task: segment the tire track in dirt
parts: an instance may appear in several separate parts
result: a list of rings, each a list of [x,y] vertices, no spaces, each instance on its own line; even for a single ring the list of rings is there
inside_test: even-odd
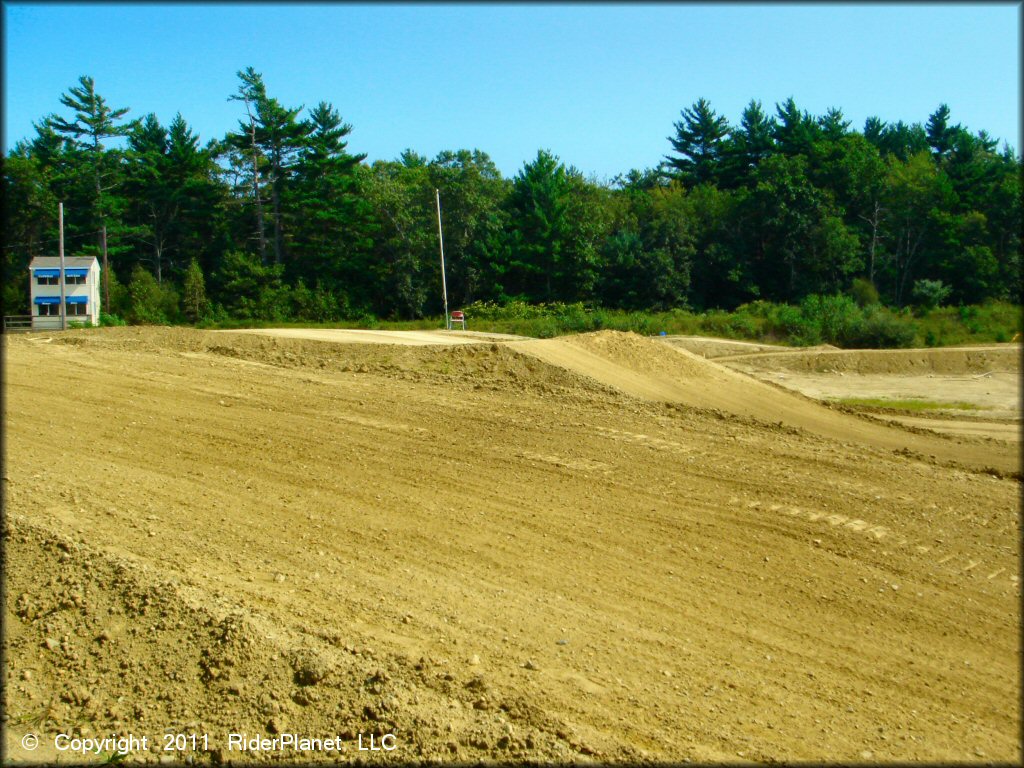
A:
[[[1005,566],[990,566],[986,569],[984,556],[961,550],[949,551],[948,547],[926,543],[905,536],[884,525],[875,524],[865,520],[823,510],[815,510],[775,503],[764,503],[758,500],[744,501],[734,496],[729,499],[728,504],[756,511],[762,510],[813,523],[822,528],[826,525],[841,532],[857,534],[916,555],[920,559],[927,559],[929,566],[934,570],[941,566],[941,570],[961,578],[968,576],[991,582],[998,578],[997,584],[1003,583],[1016,589],[1019,596],[1020,577]],[[820,545],[821,539],[812,539],[813,543]]]

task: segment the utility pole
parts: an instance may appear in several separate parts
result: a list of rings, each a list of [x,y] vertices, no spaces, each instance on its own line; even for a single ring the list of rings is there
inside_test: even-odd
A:
[[[450,329],[450,318],[448,310],[448,304],[446,286],[445,270],[443,246],[443,239],[441,219],[441,208],[439,196],[439,190],[435,188],[435,193],[437,209],[441,266],[444,307],[445,325],[446,329]]]
[[[60,266],[58,279],[60,286],[60,308],[61,330],[66,330],[67,326],[66,314],[65,279],[65,260],[64,237],[63,214],[63,203],[60,201],[58,210],[59,224],[59,252]]]
[[[102,241],[103,274],[104,302],[106,314],[110,314],[109,270],[108,272],[107,249],[106,225],[104,224],[101,231]]]

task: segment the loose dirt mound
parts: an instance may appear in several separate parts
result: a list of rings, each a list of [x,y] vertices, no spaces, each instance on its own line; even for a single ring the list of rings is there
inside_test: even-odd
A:
[[[744,380],[735,373],[683,350],[670,347],[634,334],[615,331],[600,331],[576,336],[509,343],[509,348],[552,365],[570,370],[635,397],[652,400],[684,403],[698,407],[714,408],[721,404],[709,402],[709,388]]]
[[[679,380],[714,379],[716,371],[691,352],[684,350],[667,350],[636,334],[605,330],[566,338],[567,343],[592,352],[610,360],[621,366],[644,373],[660,375]]]
[[[429,344],[347,343],[249,332],[203,331],[185,328],[159,327],[68,331],[66,335],[44,336],[27,336],[14,342],[43,345],[52,343],[86,350],[165,354],[215,355],[283,368],[371,375],[411,381],[437,383],[452,387],[453,391],[510,389],[518,391],[523,389],[570,398],[616,396],[611,389],[559,366],[548,365],[532,357],[520,355],[503,343],[475,338],[473,342],[454,345]]]
[[[524,338],[516,335],[470,331],[423,330],[419,331],[385,331],[354,329],[288,328],[286,329],[246,329],[245,333],[278,337],[308,339],[341,343],[396,344],[419,346],[428,345],[459,345],[491,340],[512,340]]]
[[[737,355],[729,358],[728,364],[762,370],[830,373],[835,372],[869,374],[977,374],[991,371],[1020,372],[1021,345],[1004,344],[981,347],[947,348],[900,350],[850,350],[820,351],[806,350],[769,354]]]
[[[40,528],[19,515],[7,520],[4,532],[8,582],[19,589],[6,601],[6,653],[19,661],[8,679],[7,741],[16,743],[24,734],[65,730],[77,736],[101,737],[114,733],[293,733],[341,736],[341,751],[292,754],[296,760],[321,762],[359,757],[358,737],[391,733],[443,734],[443,738],[405,745],[405,758],[522,758],[528,753],[546,759],[564,759],[572,750],[553,732],[564,727],[511,696],[493,702],[493,706],[473,707],[490,688],[481,678],[425,658],[414,660],[355,646],[344,634],[319,632],[315,626],[298,633],[274,626],[229,600],[202,592],[188,576],[165,579],[145,565]],[[219,745],[206,752],[214,763],[241,757]],[[167,757],[162,740],[155,740],[149,758]],[[44,743],[43,760],[66,757]],[[453,705],[462,711],[456,721],[447,715]],[[265,755],[249,753],[245,760],[267,759]]]

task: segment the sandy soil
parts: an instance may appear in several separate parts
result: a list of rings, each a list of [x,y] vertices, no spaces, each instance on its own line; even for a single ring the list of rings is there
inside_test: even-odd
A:
[[[54,734],[109,735],[207,734],[196,761],[603,761],[1020,761],[1020,575],[1017,445],[913,432],[833,409],[659,342],[609,331],[566,339],[413,346],[343,343],[252,334],[125,328],[5,337],[5,743],[8,761],[82,758],[53,750]],[[242,753],[226,746],[229,733],[339,736],[339,751]],[[359,752],[359,737],[395,735],[395,752]],[[20,746],[29,732],[43,739],[35,753]],[[153,749],[128,756],[131,761],[169,756]]]
[[[997,371],[1020,372],[1021,344],[993,344],[993,345],[891,350],[846,350],[811,348],[790,350],[784,353],[755,353],[729,356],[728,363],[750,370],[831,373],[884,374],[939,374],[959,376]]]
[[[921,429],[928,429],[952,435],[980,437],[1013,442],[1020,442],[1022,438],[1021,422],[1007,423],[977,419],[968,419],[925,417],[917,416],[887,415],[883,418]]]
[[[746,354],[793,351],[791,347],[784,346],[710,337],[681,335],[669,335],[662,337],[658,337],[658,340],[686,350],[704,358],[711,359]]]
[[[463,330],[384,331],[349,329],[288,328],[286,329],[247,329],[241,332],[283,338],[306,339],[346,343],[394,344],[419,346],[424,345],[445,345],[478,343],[482,340],[493,339],[509,340],[522,338],[513,335]],[[220,333],[237,333],[240,331],[223,331]]]
[[[725,365],[771,383],[816,399],[832,401],[854,398],[868,398],[886,401],[921,400],[943,403],[966,403],[974,409],[950,408],[938,409],[920,414],[892,413],[887,418],[902,424],[955,436],[972,436],[1020,443],[1021,391],[1020,365],[1021,349],[1016,343],[934,349],[825,351],[813,350],[778,352],[770,354],[732,354],[719,358]],[[876,416],[884,412],[878,408],[864,408]]]

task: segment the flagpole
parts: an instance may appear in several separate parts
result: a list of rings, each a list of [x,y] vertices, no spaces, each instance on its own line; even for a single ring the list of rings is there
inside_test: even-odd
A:
[[[448,309],[448,304],[446,286],[445,268],[443,246],[443,239],[441,219],[441,208],[439,194],[439,190],[435,188],[435,193],[437,209],[438,225],[442,280],[445,321],[445,328],[450,330],[450,319]]]
[[[65,279],[64,227],[63,226],[63,203],[60,201],[58,210],[59,224],[59,245],[60,273],[58,278],[60,285],[60,306],[61,330],[66,330],[67,326],[66,314]]]

